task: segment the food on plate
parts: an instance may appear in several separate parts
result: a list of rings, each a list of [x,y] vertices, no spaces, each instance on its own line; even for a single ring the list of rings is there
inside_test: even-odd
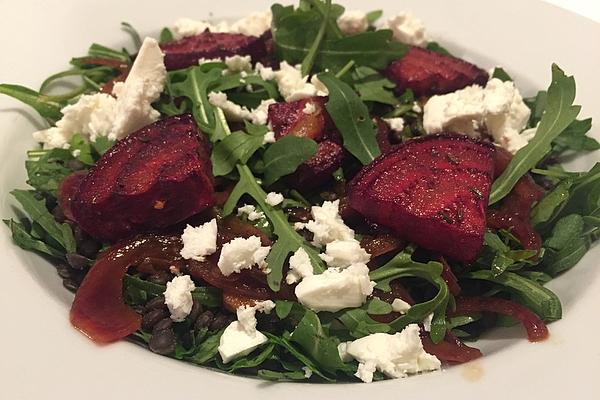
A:
[[[328,0],[314,0],[297,7],[274,4],[268,12],[256,12],[232,23],[181,18],[155,38],[141,38],[129,24],[136,49],[118,50],[94,43],[85,56],[72,58],[70,70],[50,76],[37,91],[17,85],[1,84],[0,91],[31,106],[50,126],[32,135],[39,144],[26,155],[27,188],[11,192],[24,213],[5,221],[16,245],[44,256],[55,265],[65,287],[76,294],[69,314],[72,325],[97,343],[131,340],[158,354],[224,371],[278,381],[369,382],[429,372],[482,357],[476,341],[490,330],[519,324],[530,342],[542,341],[551,334],[547,324],[562,318],[561,299],[544,284],[575,266],[599,236],[600,167],[580,172],[567,171],[561,162],[600,147],[590,135],[591,119],[578,119],[574,79],[552,64],[549,88],[535,93],[522,92],[504,68],[473,63],[429,38],[425,25],[410,12],[384,17],[382,12],[347,11]],[[58,94],[53,86],[65,76],[81,76],[81,86]]]

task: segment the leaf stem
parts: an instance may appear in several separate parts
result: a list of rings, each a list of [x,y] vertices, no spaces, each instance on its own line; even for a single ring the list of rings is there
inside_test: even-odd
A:
[[[349,62],[336,73],[335,77],[339,79],[343,76],[354,66],[355,62],[354,60],[350,60]]]
[[[301,70],[303,76],[309,75],[311,71],[318,53],[318,51],[325,34],[331,10],[331,0],[326,0],[326,6],[322,21],[319,30],[315,39],[309,50],[302,63]]]

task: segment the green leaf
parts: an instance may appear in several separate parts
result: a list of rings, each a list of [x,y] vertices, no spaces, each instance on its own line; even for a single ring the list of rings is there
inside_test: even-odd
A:
[[[336,370],[343,370],[347,368],[340,358],[337,347],[339,343],[337,339],[328,335],[323,328],[317,314],[310,310],[307,310],[304,316],[292,334],[291,341],[299,345],[321,369],[331,374],[335,374]]]
[[[329,98],[326,104],[326,108],[339,131],[342,135],[345,148],[358,159],[364,165],[368,164],[381,154],[376,138],[375,127],[369,115],[368,109],[349,85],[336,78],[330,73],[323,73],[318,75],[320,80],[327,86],[329,93]]]
[[[544,246],[546,250],[542,265],[543,271],[554,276],[571,268],[577,264],[590,248],[591,242],[590,238],[584,234],[584,220],[579,214],[571,214],[560,219],[553,228],[550,237],[544,241]]]
[[[159,43],[161,44],[173,41],[174,39],[174,37],[171,31],[168,27],[166,27],[161,30],[159,38]]]
[[[503,68],[499,67],[495,67],[493,72],[492,74],[492,78],[496,78],[499,79],[504,82],[508,81],[512,81],[512,79],[510,76]]]
[[[75,134],[71,139],[69,143],[69,149],[73,155],[76,150],[79,153],[76,159],[89,166],[94,165],[96,161],[92,155],[92,148],[89,142],[84,140],[79,134]]]
[[[64,251],[56,249],[43,241],[33,237],[23,224],[10,219],[3,222],[8,226],[11,231],[13,240],[18,246],[27,251],[36,251],[50,256],[54,258],[64,260],[65,256]]]
[[[198,348],[196,353],[191,356],[186,357],[186,360],[196,364],[202,365],[206,364],[215,359],[218,353],[218,348],[223,331],[223,329],[210,336],[202,342]]]
[[[126,274],[123,279],[124,291],[134,288],[145,292],[153,296],[157,296],[163,294],[166,289],[166,285],[157,284],[143,279],[134,275]],[[195,288],[191,293],[193,298],[206,307],[220,307],[222,303],[221,291],[217,288],[200,286]]]
[[[38,152],[29,152],[29,158],[25,163],[28,176],[28,184],[37,190],[56,198],[59,184],[69,175],[74,171],[66,166],[67,162],[74,159],[70,151],[65,149],[56,149],[42,150]]]
[[[317,150],[317,143],[310,139],[291,135],[287,135],[270,145],[266,150],[263,156],[264,168],[264,185],[269,186],[282,177],[293,173],[304,162],[314,155]]]
[[[315,38],[308,52],[301,63],[301,67],[302,77],[310,74],[316,58],[318,54],[321,44],[324,38],[330,16],[331,10],[331,0],[325,0],[325,9],[319,29]]]
[[[290,254],[298,250],[301,246],[308,254],[315,273],[320,273],[324,271],[323,261],[320,259],[319,254],[303,237],[299,235],[289,223],[286,215],[281,209],[275,208],[266,203],[266,193],[257,182],[250,169],[246,166],[237,164],[237,169],[241,177],[223,207],[223,215],[226,216],[232,213],[236,207],[241,197],[245,194],[250,195],[256,202],[259,208],[263,211],[273,227],[273,232],[277,239],[273,245],[266,259],[270,271],[267,277],[267,281],[271,289],[275,291],[279,291],[285,262]]]
[[[568,179],[561,182],[550,192],[532,208],[530,216],[532,225],[537,225],[549,221],[555,213],[569,198],[570,189],[573,184],[572,180]]]
[[[429,282],[438,288],[438,292],[433,299],[411,306],[407,313],[388,324],[394,331],[399,331],[411,323],[417,323],[422,322],[424,318],[433,312],[434,316],[432,323],[431,336],[434,343],[439,343],[445,336],[446,331],[445,316],[447,305],[450,299],[450,295],[449,290],[445,282],[441,277],[443,267],[440,263],[431,261],[426,264],[412,260],[410,251],[404,250],[396,255],[393,259],[381,267],[370,272],[370,278],[377,283],[376,288],[386,291],[391,291],[390,282],[396,279],[407,277],[415,277],[423,279]]]
[[[238,162],[245,164],[250,158],[262,145],[263,137],[261,136],[250,135],[241,131],[237,131],[232,133],[216,144],[213,149],[211,156],[214,176],[221,176],[226,175],[232,171]]]
[[[253,356],[251,355],[238,359],[232,364],[224,368],[229,372],[233,372],[240,369],[254,368],[259,366],[269,359],[273,354],[275,347],[275,343],[268,343],[262,350]]]
[[[367,22],[369,25],[373,25],[378,19],[382,17],[383,13],[383,11],[381,10],[375,10],[368,12],[366,15]]]
[[[393,90],[396,86],[396,85],[377,71],[368,67],[357,67],[353,74],[353,85],[362,101],[371,101],[394,106],[400,103],[398,99],[394,96]]]
[[[95,152],[100,156],[104,155],[115,143],[115,141],[103,136],[99,136],[101,137],[97,137],[95,141],[90,143]]]
[[[14,190],[10,192],[21,205],[30,218],[42,227],[44,231],[50,238],[54,240],[64,249],[66,253],[74,253],[76,250],[75,240],[70,226],[66,223],[62,224],[57,223],[46,207],[45,200],[37,200],[33,192],[24,190]]]
[[[402,57],[409,50],[406,45],[392,41],[392,32],[388,30],[381,30],[361,33],[356,35],[342,37],[336,25],[334,18],[329,18],[325,38],[321,42],[318,54],[315,58],[314,63],[315,69],[337,71],[352,60],[359,66],[369,66],[376,69],[384,69],[393,61]],[[302,62],[310,51],[320,31],[324,17],[325,3],[315,1],[311,1],[315,9],[284,7],[278,4],[272,5],[273,21],[272,26],[275,48],[278,58],[294,65]],[[337,11],[332,8],[332,17],[337,16]]]
[[[494,276],[491,271],[483,270],[467,273],[464,277],[468,279],[486,280],[497,284],[503,287],[518,298],[518,300],[531,309],[546,322],[556,321],[562,317],[562,307],[559,299],[553,292],[534,281],[512,272],[506,272],[499,276]]]
[[[443,55],[452,56],[452,54],[446,49],[438,43],[434,41],[428,43],[426,47],[427,49],[432,51]]]
[[[559,135],[574,121],[581,108],[573,105],[575,94],[575,82],[573,77],[567,77],[557,65],[553,63],[552,70],[552,82],[548,90],[547,103],[535,137],[524,147],[517,152],[503,173],[493,184],[490,196],[489,204],[494,204],[506,196],[512,189],[519,179],[531,169],[551,151],[551,143]]]
[[[93,43],[88,50],[88,55],[91,57],[105,58],[117,60],[127,64],[131,64],[131,58],[127,52],[115,50],[99,44]]]
[[[49,123],[53,124],[62,118],[61,110],[66,104],[55,101],[52,100],[50,96],[43,95],[31,89],[18,85],[4,84],[0,84],[0,94],[4,94],[12,97],[32,107],[42,118],[46,119]]]
[[[124,31],[128,33],[131,37],[136,50],[136,51],[139,50],[142,44],[142,40],[138,32],[137,31],[130,23],[126,22],[121,22],[121,26]]]

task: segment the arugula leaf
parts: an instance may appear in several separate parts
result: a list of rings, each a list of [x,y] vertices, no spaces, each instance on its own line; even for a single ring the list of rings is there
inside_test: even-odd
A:
[[[130,35],[133,41],[136,51],[139,50],[142,44],[142,40],[138,32],[137,31],[130,23],[126,22],[121,22],[121,28]]]
[[[388,30],[382,30],[367,32],[345,37],[338,36],[339,31],[332,27],[335,23],[334,18],[329,18],[328,28],[324,38],[321,42],[318,54],[314,61],[314,67],[319,70],[329,69],[336,72],[353,59],[358,66],[364,65],[377,69],[384,69],[391,62],[402,57],[409,50],[406,45],[392,41],[392,32]],[[315,9],[295,9],[291,6],[285,7],[279,4],[272,5],[273,21],[272,26],[275,49],[279,58],[293,65],[302,62],[309,53],[319,33],[324,18],[322,13]]]
[[[382,17],[383,13],[383,11],[381,10],[375,10],[371,11],[366,14],[366,18],[367,22],[369,25],[373,25],[378,19]]]
[[[196,352],[196,353],[191,356],[185,357],[186,360],[196,364],[203,365],[208,363],[214,360],[218,353],[218,348],[222,334],[223,334],[223,329],[210,336],[201,343]]]
[[[493,72],[492,74],[492,78],[496,78],[499,79],[504,82],[513,80],[510,76],[503,68],[499,67],[495,67]]]
[[[89,166],[94,165],[96,161],[92,155],[92,147],[89,142],[83,139],[80,134],[75,134],[71,139],[69,143],[69,149],[72,156],[76,150],[80,154],[75,158],[85,164]]]
[[[95,141],[90,143],[93,149],[97,154],[99,156],[101,156],[105,154],[115,143],[115,141],[103,136],[99,136]]]
[[[4,94],[12,97],[30,106],[43,118],[51,124],[54,124],[62,118],[61,109],[67,104],[54,101],[51,96],[43,95],[35,91],[20,85],[4,84],[0,84],[0,94]]]
[[[336,126],[342,135],[345,148],[358,159],[364,165],[368,164],[381,154],[376,138],[375,128],[368,111],[366,107],[349,85],[336,78],[330,73],[323,73],[318,75],[322,83],[327,86],[329,93],[329,98],[326,104],[326,108]]]
[[[33,237],[24,224],[11,219],[2,221],[8,226],[11,231],[13,241],[21,248],[28,251],[36,251],[50,256],[54,258],[64,260],[65,256],[64,250],[56,249],[49,244],[37,238]]]
[[[132,288],[141,290],[153,296],[157,296],[163,294],[166,289],[166,285],[159,284],[145,280],[133,275],[127,274],[124,276],[123,283],[125,292]],[[212,287],[197,286],[191,293],[193,298],[206,307],[218,307],[222,305],[221,291],[219,289]]]
[[[223,215],[226,216],[232,213],[240,199],[245,194],[250,195],[256,202],[273,226],[273,232],[277,239],[268,255],[266,259],[270,272],[267,276],[267,281],[271,289],[275,291],[279,291],[282,277],[284,264],[290,254],[296,251],[301,247],[306,251],[309,256],[312,265],[316,273],[323,272],[325,268],[316,250],[310,245],[306,241],[303,237],[298,234],[288,222],[286,214],[281,210],[273,207],[266,203],[266,193],[257,182],[250,169],[246,166],[237,164],[237,168],[240,178],[223,207]]]
[[[131,64],[131,58],[127,52],[123,50],[121,51],[115,50],[105,46],[95,43],[90,46],[88,50],[88,56],[92,57],[105,58],[117,60],[127,64]]]
[[[576,151],[592,151],[600,149],[600,143],[594,138],[586,136],[592,126],[592,121],[591,117],[586,119],[573,121],[554,141],[554,146],[553,153],[559,154],[567,150]]]
[[[567,77],[557,65],[553,63],[552,70],[552,82],[548,90],[547,104],[535,136],[528,144],[517,152],[503,173],[493,184],[490,196],[489,204],[495,204],[509,193],[520,178],[531,169],[551,151],[551,142],[559,135],[574,121],[581,108],[573,105],[575,94],[575,82],[573,77]]]
[[[238,162],[246,164],[252,155],[262,146],[263,136],[250,135],[242,131],[236,131],[227,136],[216,144],[213,149],[211,156],[214,176],[221,176],[229,174],[235,167]]]
[[[452,56],[452,54],[446,49],[437,42],[433,41],[427,44],[426,48],[429,50],[443,55]]]
[[[266,150],[263,156],[264,168],[264,179],[263,183],[268,187],[282,177],[293,173],[305,161],[314,155],[317,151],[317,143],[310,139],[291,135],[287,135],[270,145]]]
[[[40,192],[50,195],[56,199],[59,185],[61,181],[73,172],[71,169],[66,166],[67,162],[74,159],[74,158],[69,150],[56,148],[49,150],[42,150],[39,152],[29,152],[29,158],[25,163],[28,176],[27,183]]]
[[[67,253],[74,253],[76,250],[76,243],[70,226],[66,223],[60,224],[56,222],[46,207],[45,201],[36,199],[34,192],[23,190],[14,190],[10,192],[22,206],[24,210],[35,223],[40,225],[44,232],[62,248]]]
[[[174,39],[174,37],[171,31],[168,27],[166,27],[161,30],[159,38],[159,43],[161,44],[173,41]]]
[[[299,380],[303,380],[307,379],[305,372],[303,370],[293,371],[285,371],[285,372],[269,370],[264,369],[260,369],[257,373],[258,377],[266,380],[277,381]]]
[[[535,226],[550,220],[557,210],[569,199],[569,192],[574,183],[572,179],[565,179],[559,183],[556,187],[536,204],[531,210],[530,217],[531,224]]]
[[[579,214],[570,214],[560,219],[553,228],[550,237],[544,241],[544,246],[546,250],[542,265],[543,271],[552,276],[554,276],[571,268],[577,264],[589,249],[591,244],[591,240],[588,235],[584,235],[584,220]]]
[[[555,321],[562,317],[562,307],[559,299],[553,292],[534,281],[513,272],[506,272],[499,276],[494,276],[493,271],[481,270],[465,274],[464,278],[490,281],[503,287],[515,296],[522,303],[533,310],[542,319],[547,322]]]
[[[318,54],[319,48],[324,38],[326,31],[328,22],[330,18],[331,8],[332,4],[331,0],[325,0],[325,9],[319,29],[315,38],[309,50],[301,64],[301,68],[302,76],[309,75],[311,71],[316,58]]]
[[[340,341],[337,338],[329,336],[323,327],[316,313],[308,309],[304,316],[294,331],[291,336],[291,342],[298,344],[315,362],[321,369],[333,375],[338,370],[347,370],[348,366],[344,364],[340,358],[337,347]]]
[[[229,372],[233,372],[237,370],[258,367],[266,361],[273,355],[275,347],[275,343],[268,343],[262,350],[253,356],[251,355],[238,359],[232,364],[228,366],[225,365],[223,369],[227,370]]]
[[[400,103],[398,99],[394,96],[393,90],[396,86],[393,82],[386,78],[376,70],[368,67],[357,67],[352,75],[353,79],[353,85],[362,101],[371,101],[394,106]]]
[[[415,277],[423,279],[433,284],[438,288],[438,292],[433,299],[412,306],[407,313],[388,324],[393,330],[398,331],[402,329],[411,323],[420,323],[429,314],[434,313],[431,330],[431,336],[433,343],[439,343],[444,337],[446,332],[445,317],[446,308],[450,298],[449,290],[445,282],[441,277],[443,266],[438,262],[431,261],[426,264],[417,262],[412,259],[411,249],[406,249],[398,254],[391,260],[383,266],[370,272],[370,278],[377,283],[376,288],[386,291],[391,291],[390,282],[393,280],[405,277]]]

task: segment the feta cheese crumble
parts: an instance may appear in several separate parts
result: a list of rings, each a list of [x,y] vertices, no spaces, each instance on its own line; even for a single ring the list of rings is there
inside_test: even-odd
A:
[[[270,246],[262,246],[259,236],[251,236],[247,238],[238,237],[223,245],[217,265],[223,275],[228,276],[234,273],[238,273],[243,269],[251,269],[255,264],[264,271],[268,270],[265,259],[271,248]]]
[[[270,105],[277,102],[273,99],[268,99],[266,100],[262,100],[258,107],[250,112],[250,119],[253,124],[260,125],[266,125],[268,118],[268,110]]]
[[[217,223],[215,218],[210,221],[198,227],[194,227],[187,225],[181,237],[183,243],[183,247],[180,252],[181,256],[185,259],[192,259],[200,262],[205,260],[205,256],[215,253],[217,249]]]
[[[302,111],[305,114],[310,115],[316,112],[316,106],[311,102],[307,102],[304,107]]]
[[[160,113],[152,108],[151,103],[157,100],[163,90],[166,77],[166,69],[163,61],[164,57],[155,39],[145,38],[126,80],[115,84],[113,91],[116,98],[104,93],[98,93],[90,95],[84,95],[74,104],[66,106],[61,110],[63,117],[57,122],[55,127],[36,132],[32,135],[36,141],[43,143],[45,148],[68,148],[70,139],[77,133],[85,140],[95,141],[99,136],[107,136],[112,140],[118,140],[139,129],[159,119]]]
[[[250,221],[256,221],[264,217],[264,213],[261,211],[257,211],[255,206],[253,205],[245,205],[243,206],[238,208],[237,212],[237,216],[241,216],[246,215],[247,219]]]
[[[364,32],[368,29],[368,23],[366,13],[362,11],[356,10],[354,11],[347,11],[342,14],[337,20],[338,26],[343,33],[347,35],[353,35]]]
[[[225,57],[224,61],[228,69],[222,72],[226,73],[230,73],[229,74],[241,72],[247,72],[252,70],[251,57],[250,55],[243,56],[237,55],[233,55],[235,56]]]
[[[218,350],[224,363],[226,363],[249,354],[261,345],[268,341],[267,337],[262,333],[256,329],[257,322],[255,314],[258,310],[267,314],[274,309],[275,305],[271,300],[266,301],[258,302],[253,306],[242,306],[237,309],[237,316],[238,320],[231,323],[224,331],[220,339]]]
[[[345,269],[329,268],[321,274],[307,276],[295,287],[295,293],[300,303],[316,311],[329,311],[334,312],[346,308],[361,306],[365,302],[367,297],[372,294],[375,283],[370,281],[369,276],[369,268],[364,264],[354,264]]]
[[[226,116],[229,120],[241,122],[241,121],[248,120],[257,125],[266,125],[268,116],[268,107],[276,101],[272,99],[262,100],[260,104],[256,109],[250,110],[244,106],[241,106],[229,100],[226,93],[220,92],[210,92],[208,95],[209,102],[214,106],[221,108]]]
[[[188,316],[192,309],[193,301],[191,292],[195,289],[195,285],[189,275],[175,276],[171,281],[166,283],[166,289],[164,292],[165,302],[171,314],[170,318],[176,322],[181,322]]]
[[[434,315],[435,314],[431,313],[422,321],[423,327],[426,332],[430,332],[431,330],[431,325]]]
[[[372,334],[348,343],[344,346],[339,346],[338,350],[342,359],[355,358],[359,363],[356,376],[365,382],[370,383],[373,379],[373,374],[377,369],[391,378],[402,378],[412,374],[440,369],[441,363],[438,358],[424,351],[419,334],[419,326],[412,323],[400,332],[394,334],[378,333]]]
[[[172,31],[175,41],[186,37],[198,35],[207,30],[214,33],[225,32],[234,33],[238,33],[251,36],[260,36],[271,27],[272,15],[270,11],[264,12],[254,12],[230,25],[225,20],[215,24],[204,20],[200,21],[189,18],[181,18],[175,21]]]
[[[325,253],[318,256],[330,267],[345,268],[353,264],[367,264],[370,260],[370,256],[364,249],[360,247],[360,243],[356,240],[352,239],[353,240],[335,240],[327,244]]]
[[[447,129],[475,137],[480,137],[479,131],[484,127],[497,144],[514,153],[519,149],[526,145],[531,136],[531,132],[527,132],[527,136],[519,134],[525,127],[530,115],[530,110],[525,104],[521,95],[512,81],[503,82],[496,78],[492,78],[484,88],[478,85],[473,85],[449,94],[432,96],[425,105],[424,112],[424,127],[427,133],[437,133]]]
[[[401,314],[405,314],[411,307],[411,305],[403,300],[399,298],[395,298],[392,303],[392,310]]]
[[[264,136],[262,145],[273,143],[276,141],[275,137],[275,133],[272,131],[268,131]]]
[[[394,131],[401,132],[404,128],[404,119],[400,117],[396,117],[398,118],[383,118],[384,122]]]
[[[428,40],[426,34],[425,27],[422,21],[410,13],[401,13],[387,20],[384,27],[393,31],[393,38],[397,41],[407,44],[422,47],[426,46]]]
[[[146,38],[142,44],[130,71],[125,81],[116,83],[112,89],[117,98],[115,109],[115,118],[113,128],[108,137],[113,140],[118,140],[139,129],[155,121],[160,117],[160,113],[150,105],[157,100],[164,89],[167,73],[164,63],[164,56],[156,40],[151,38]]]
[[[336,240],[354,240],[354,231],[346,225],[339,214],[339,200],[333,201],[326,201],[320,206],[315,206],[311,207],[311,211],[313,219],[303,226],[314,235],[312,243],[316,246],[320,247]]]
[[[284,199],[283,195],[281,193],[273,192],[269,192],[265,198],[265,202],[269,205],[274,207],[282,203]]]
[[[280,93],[287,103],[294,101],[319,95],[319,91],[314,84],[308,82],[308,76],[303,77],[301,71],[298,66],[293,66],[284,61],[280,65],[280,69],[274,72],[274,78],[277,83]]]
[[[286,282],[291,285],[298,282],[304,278],[313,275],[313,267],[308,254],[303,248],[299,248],[289,259],[289,269],[288,273],[286,277]]]

